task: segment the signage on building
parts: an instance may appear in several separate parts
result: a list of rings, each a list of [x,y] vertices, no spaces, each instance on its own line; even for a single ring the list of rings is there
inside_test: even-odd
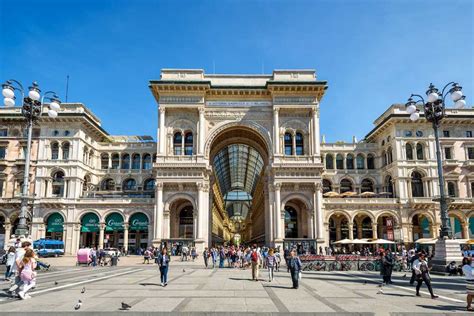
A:
[[[129,222],[130,225],[129,230],[141,231],[145,231],[148,230],[148,223],[149,225],[148,219],[146,215],[142,213],[137,213],[133,215],[132,215]]]
[[[99,219],[97,215],[93,213],[88,213],[82,218],[81,227],[81,232],[98,232],[99,230]]]
[[[395,240],[394,239],[393,218],[389,217],[387,218],[386,219],[387,235],[387,239],[391,241]]]
[[[272,104],[271,102],[267,101],[208,101],[207,100],[206,105],[210,107],[214,106],[233,107],[244,107],[263,106],[271,106]]]
[[[108,216],[107,215],[106,224],[106,230],[109,231],[120,231],[124,229],[124,223],[123,218],[120,214],[116,213],[113,213]]]
[[[47,232],[63,232],[63,228],[64,222],[62,215],[58,213],[53,213],[48,217],[47,224]]]

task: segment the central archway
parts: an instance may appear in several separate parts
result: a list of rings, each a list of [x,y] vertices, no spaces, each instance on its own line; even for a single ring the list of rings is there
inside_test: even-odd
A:
[[[237,244],[241,242],[265,244],[265,210],[268,204],[268,198],[264,174],[269,161],[270,145],[263,132],[254,126],[237,125],[218,128],[219,132],[211,135],[212,140],[208,145],[209,161],[212,166],[210,212],[210,244],[232,243]]]

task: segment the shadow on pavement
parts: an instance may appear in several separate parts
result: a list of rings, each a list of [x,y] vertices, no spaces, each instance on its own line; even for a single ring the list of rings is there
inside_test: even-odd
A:
[[[436,306],[432,305],[416,305],[419,307],[430,309],[438,310],[443,311],[463,311],[467,312],[465,307],[453,305],[440,305]]]
[[[270,285],[266,285],[262,287],[267,288],[276,288],[289,289],[293,289],[292,286],[286,286]]]
[[[144,286],[161,286],[161,284],[155,283],[139,283],[139,285]]]

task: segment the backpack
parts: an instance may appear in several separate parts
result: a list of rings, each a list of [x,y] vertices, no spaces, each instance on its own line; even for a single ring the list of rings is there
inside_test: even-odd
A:
[[[258,262],[258,255],[256,251],[255,251],[251,253],[251,260],[254,262]]]
[[[22,281],[26,282],[30,282],[33,280],[34,276],[32,268],[32,264],[30,261],[28,264],[24,265],[24,266],[20,274],[20,277]]]

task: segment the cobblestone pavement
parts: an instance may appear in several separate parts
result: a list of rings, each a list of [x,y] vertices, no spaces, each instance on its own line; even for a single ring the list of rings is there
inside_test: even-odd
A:
[[[287,315],[300,312],[330,314],[362,313],[367,314],[386,315],[423,313],[430,315],[453,313],[462,314],[465,309],[465,287],[463,279],[433,276],[434,289],[441,299],[431,300],[425,287],[421,297],[414,297],[414,288],[408,285],[408,278],[403,278],[403,273],[394,275],[395,285],[383,288],[383,294],[378,294],[380,279],[378,273],[344,272],[304,272],[299,290],[291,289],[291,279],[286,271],[277,272],[273,282],[267,282],[267,273],[261,269],[259,282],[251,281],[251,271],[236,269],[204,269],[199,262],[173,262],[169,274],[169,285],[164,288],[160,286],[159,273],[155,265],[141,264],[141,258],[122,260],[120,267],[102,267],[98,268],[57,266],[53,271],[38,274],[38,287],[31,292],[32,298],[24,301],[9,298],[5,295],[0,296],[0,313],[16,314],[14,313],[43,312],[48,316],[52,311],[67,314],[75,312],[73,307],[79,298],[83,302],[80,312],[96,313],[101,312],[124,312],[128,313],[149,312],[176,314],[190,312],[207,315],[233,312],[237,315],[245,312]],[[129,311],[120,311],[121,301],[133,306]],[[3,290],[9,286],[4,281],[0,286]],[[83,294],[79,293],[84,286],[87,291]]]

